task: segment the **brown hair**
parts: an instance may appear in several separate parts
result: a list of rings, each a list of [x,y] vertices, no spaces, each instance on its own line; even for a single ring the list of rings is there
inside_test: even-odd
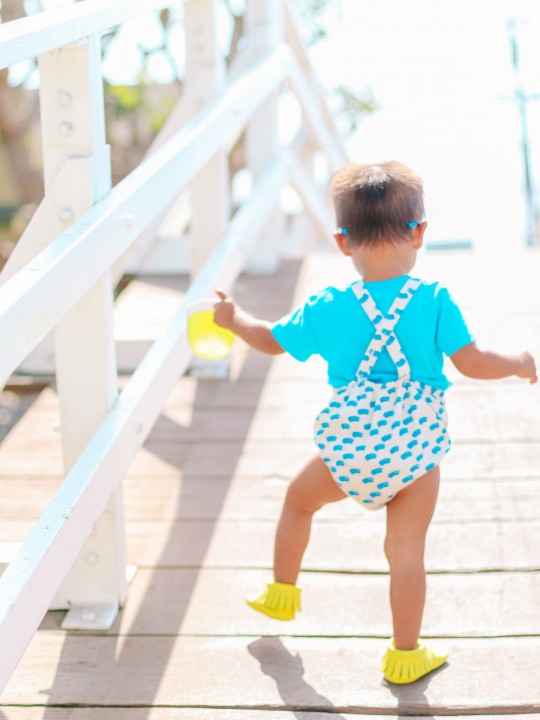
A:
[[[424,216],[423,185],[421,178],[405,165],[394,161],[372,164],[362,164],[350,163],[341,168],[333,175],[330,188],[335,209],[338,228],[345,228],[351,245],[371,245],[382,242],[398,242],[409,237],[411,232],[408,223],[422,220]]]

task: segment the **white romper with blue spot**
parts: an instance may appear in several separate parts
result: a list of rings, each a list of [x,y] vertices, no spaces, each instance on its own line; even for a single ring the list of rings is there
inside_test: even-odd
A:
[[[410,379],[410,366],[393,330],[422,281],[410,278],[404,285],[387,313],[382,315],[361,280],[352,287],[363,309],[375,327],[375,333],[359,366],[355,380],[336,390],[329,404],[320,412],[315,421],[314,434],[320,453],[340,488],[368,509],[380,509],[401,490],[439,464],[450,448],[451,442],[446,426],[447,422],[443,391]],[[369,377],[377,359],[385,347],[397,369],[397,380],[381,383],[370,382]]]

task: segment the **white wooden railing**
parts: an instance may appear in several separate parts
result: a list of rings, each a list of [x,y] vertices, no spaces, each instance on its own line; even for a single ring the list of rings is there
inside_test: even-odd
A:
[[[294,186],[323,235],[331,232],[325,197],[312,178],[313,152],[323,150],[331,169],[344,161],[344,153],[288,10],[280,0],[248,0],[245,48],[227,77],[216,39],[217,0],[190,0],[185,6],[187,65],[184,94],[146,161],[111,190],[109,149],[106,145],[99,36],[106,30],[144,12],[174,5],[170,0],[89,0],[0,26],[0,68],[39,55],[45,197],[0,278],[0,380],[3,385],[32,349],[54,330],[57,386],[59,394],[65,479],[0,579],[0,689],[5,685],[48,608],[69,608],[63,627],[108,628],[126,597],[126,570],[121,480],[156,420],[175,382],[192,360],[186,339],[186,306],[211,292],[216,285],[230,286],[277,217],[280,191],[288,182]],[[188,185],[191,193],[192,282],[172,322],[144,357],[122,392],[118,394],[113,329],[113,279],[148,233]],[[248,136],[248,159],[255,181],[253,193],[231,218],[226,161],[228,149],[244,129]],[[278,146],[277,103],[285,87],[292,89],[303,110],[303,127],[290,147]],[[277,254],[267,239],[266,253]]]

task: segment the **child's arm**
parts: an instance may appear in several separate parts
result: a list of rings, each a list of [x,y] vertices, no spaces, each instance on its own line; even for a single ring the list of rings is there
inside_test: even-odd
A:
[[[217,325],[229,329],[254,349],[273,355],[282,354],[284,350],[271,334],[270,323],[255,318],[248,315],[232,300],[222,290],[215,290],[219,298],[214,308],[214,320]]]
[[[451,359],[456,368],[464,375],[476,379],[499,379],[512,376],[527,379],[532,383],[537,382],[537,372],[534,358],[528,351],[516,356],[508,356],[487,350],[480,350],[474,342],[467,345],[451,355]]]

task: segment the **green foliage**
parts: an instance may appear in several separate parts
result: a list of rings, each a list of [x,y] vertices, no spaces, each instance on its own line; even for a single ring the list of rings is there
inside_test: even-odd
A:
[[[105,83],[105,90],[107,95],[108,105],[113,111],[116,116],[120,117],[129,113],[143,110],[145,106],[144,90],[144,86],[140,85],[117,85],[115,86]]]
[[[345,85],[338,85],[330,90],[330,101],[337,118],[338,124],[343,135],[350,135],[357,129],[362,119],[380,109],[380,105],[371,88],[356,89]],[[328,34],[327,27],[329,19],[333,16],[338,19],[342,19],[342,0],[293,0],[292,5],[304,40],[309,46],[326,38]]]
[[[373,92],[372,88],[366,87],[359,91],[345,85],[339,85],[333,89],[332,93],[337,105],[337,112],[340,118],[342,126],[342,131],[347,135],[353,134],[357,129],[362,119],[366,116],[378,111],[381,107]]]
[[[292,6],[295,10],[305,42],[309,45],[313,44],[323,39],[327,36],[327,31],[325,26],[325,22],[329,14],[332,13],[339,15],[342,9],[340,0],[294,0]]]

